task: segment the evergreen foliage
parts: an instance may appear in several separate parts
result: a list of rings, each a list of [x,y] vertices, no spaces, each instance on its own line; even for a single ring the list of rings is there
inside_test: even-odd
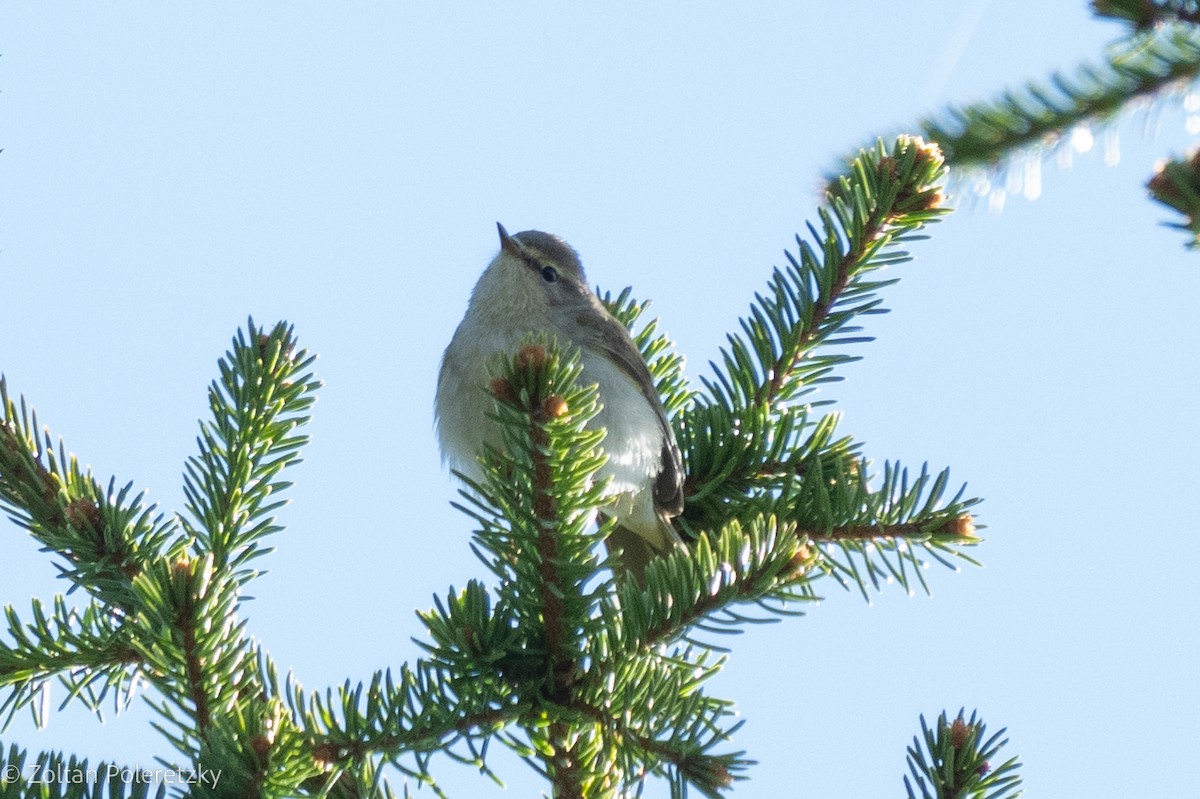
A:
[[[1173,93],[1179,96],[1191,90],[1200,72],[1200,5],[1192,0],[1092,0],[1091,6],[1097,18],[1122,21],[1128,26],[1121,38],[1108,47],[1099,64],[1079,66],[1074,75],[1055,73],[1046,82],[1034,82],[1002,92],[996,99],[947,109],[918,123],[917,128],[926,139],[939,144],[950,167],[971,170],[999,168],[1018,151],[1044,151],[1058,145],[1068,133],[1077,127],[1110,123],[1124,110]],[[1192,234],[1188,247],[1196,248],[1200,231],[1200,195],[1197,191],[1196,152],[1168,160],[1147,183],[1152,198],[1183,214],[1186,222],[1171,224]]]
[[[1133,26],[1135,31],[1148,31],[1175,22],[1200,23],[1200,5],[1194,0],[1093,0],[1092,7],[1097,16],[1125,21]]]
[[[1006,742],[1004,729],[984,740],[986,728],[974,712],[968,720],[962,710],[952,722],[947,721],[946,713],[941,714],[934,729],[928,727],[923,716],[921,720],[922,735],[915,738],[908,752],[908,762],[912,780],[904,778],[908,799],[918,799],[1011,799],[1019,794],[1020,779],[1015,773],[1019,766],[1016,758],[1011,758],[996,768],[990,763]]]
[[[941,145],[951,166],[974,167],[994,165],[1022,147],[1054,145],[1063,134],[1079,125],[1107,121],[1133,102],[1192,82],[1200,72],[1200,34],[1194,24],[1173,23],[1145,32],[1137,31],[1111,49],[1099,66],[1082,65],[1074,77],[1055,73],[1047,83],[1031,83],[1018,90],[1006,92],[994,101],[950,109],[919,124],[925,136]]]
[[[130,485],[99,481],[45,431],[24,399],[13,400],[0,377],[0,501],[12,521],[32,534],[82,601],[33,599],[27,612],[7,605],[0,641],[0,731],[22,710],[44,724],[51,681],[99,718],[108,699],[119,709],[142,693],[158,715],[155,727],[170,745],[160,764],[193,781],[175,786],[123,766],[0,744],[0,797],[393,797],[388,771],[434,788],[434,754],[467,764],[496,779],[487,757],[493,742],[512,749],[546,779],[556,799],[638,794],[649,779],[665,782],[673,796],[717,796],[747,775],[752,761],[730,744],[739,729],[729,700],[709,694],[707,682],[724,664],[718,635],[801,612],[825,581],[868,595],[888,581],[925,588],[927,564],[974,563],[966,551],[978,543],[970,498],[942,471],[887,462],[876,473],[860,442],[839,431],[839,416],[812,393],[856,357],[845,348],[864,342],[861,318],[881,312],[882,269],[909,260],[905,247],[945,214],[946,166],[996,166],[1018,149],[1051,144],[1076,125],[1106,120],[1133,101],[1191,84],[1200,68],[1200,11],[1192,1],[1094,0],[1095,14],[1127,25],[1126,36],[1097,66],[1005,93],[999,100],[950,110],[921,124],[926,140],[905,137],[861,151],[829,185],[816,223],[808,226],[698,386],[686,381],[681,359],[629,291],[603,298],[630,329],[655,378],[685,457],[686,509],[677,522],[689,546],[649,565],[644,584],[614,577],[598,543],[608,530],[594,523],[602,497],[603,434],[585,427],[599,409],[595,386],[580,385],[577,355],[548,340],[530,340],[490,383],[505,445],[479,454],[487,471],[457,505],[475,525],[473,547],[492,581],[470,580],[421,611],[423,658],[315,692],[278,673],[265,648],[248,633],[241,610],[287,487],[284,475],[308,441],[302,431],[319,385],[286,322],[266,330],[249,321],[219,365],[194,455],[185,463],[183,512],[162,513]],[[922,727],[908,754],[907,796],[1011,799],[1021,792],[1015,757],[996,766],[1004,731],[986,738],[983,721],[960,714]],[[1167,163],[1148,185],[1154,197],[1183,214],[1194,243],[1200,240],[1200,160],[1191,155]]]
[[[580,385],[577,355],[549,340],[529,340],[490,383],[505,443],[480,454],[486,477],[463,493],[458,506],[475,525],[473,549],[492,577],[439,597],[421,614],[423,658],[315,692],[278,673],[266,649],[247,632],[241,609],[289,484],[284,477],[307,441],[302,431],[319,385],[288,324],[239,331],[209,390],[210,415],[185,466],[183,512],[162,513],[130,485],[99,481],[45,431],[23,398],[14,400],[0,377],[0,504],[47,552],[80,601],[33,599],[26,612],[7,605],[0,641],[0,731],[22,710],[45,724],[50,682],[100,718],[107,700],[118,710],[142,693],[158,715],[154,726],[170,745],[160,765],[193,781],[177,785],[123,766],[0,744],[0,797],[390,797],[389,771],[434,788],[434,754],[465,763],[496,779],[487,759],[492,743],[512,749],[545,778],[558,799],[638,794],[649,779],[664,782],[674,796],[717,796],[747,775],[751,760],[731,744],[738,730],[730,700],[709,694],[707,682],[723,665],[722,633],[800,613],[825,581],[866,595],[888,583],[925,588],[927,565],[973,563],[975,499],[952,487],[948,471],[884,462],[878,472],[816,390],[856,356],[847,348],[865,342],[861,318],[881,312],[882,268],[909,260],[905,247],[945,214],[946,166],[994,167],[1020,149],[1050,146],[1075,126],[1106,121],[1132,102],[1189,86],[1200,70],[1200,7],[1172,0],[1093,0],[1096,16],[1123,22],[1126,36],[1095,66],[1005,93],[996,101],[951,109],[920,124],[926,139],[903,137],[862,150],[826,188],[825,202],[698,386],[684,378],[681,358],[628,290],[603,299],[634,335],[657,383],[684,454],[686,508],[676,521],[689,545],[650,564],[643,584],[614,577],[598,543],[608,530],[594,522],[602,497],[603,434],[585,426],[599,409],[595,386]],[[987,737],[982,720],[963,714],[922,727],[908,751],[907,796],[1012,799],[1021,792],[1016,758],[997,763],[1004,732]],[[1191,154],[1168,162],[1147,184],[1154,198],[1183,214],[1194,247],[1200,238],[1200,158]]]
[[[724,663],[711,635],[800,612],[823,577],[866,592],[890,577],[908,588],[930,560],[953,565],[977,540],[964,492],[945,498],[949,475],[889,463],[875,476],[858,442],[837,432],[838,417],[810,395],[849,360],[845,347],[863,341],[857,317],[881,312],[877,270],[909,259],[901,247],[944,214],[944,165],[936,147],[904,137],[862,153],[829,189],[819,222],[790,254],[699,388],[686,383],[680,358],[627,292],[606,301],[631,328],[664,397],[686,457],[688,509],[681,521],[690,546],[650,565],[644,583],[615,579],[600,551],[594,513],[602,501],[603,433],[585,426],[599,409],[595,386],[578,384],[578,354],[532,339],[504,365],[491,384],[505,445],[480,454],[487,478],[463,492],[460,507],[476,525],[474,548],[496,587],[472,580],[419,615],[427,630],[420,661],[323,691],[307,692],[291,677],[281,681],[267,653],[246,631],[240,608],[289,483],[282,477],[307,440],[301,431],[319,385],[286,323],[262,330],[251,320],[220,363],[195,455],[185,464],[185,512],[165,515],[114,481],[103,487],[40,428],[35,414],[0,386],[5,414],[0,429],[0,502],[55,557],[65,578],[90,596],[82,610],[34,601],[27,616],[6,607],[8,631],[0,646],[5,718],[29,707],[44,721],[39,699],[52,678],[97,715],[108,695],[123,703],[142,690],[160,717],[155,726],[176,751],[162,763],[210,780],[171,790],[193,796],[390,796],[386,766],[432,787],[431,756],[441,753],[491,774],[486,754],[493,741],[513,749],[548,780],[556,797],[604,797],[638,791],[646,777],[663,777],[676,795],[716,796],[746,773],[751,760],[728,744],[737,731],[730,700],[709,695],[704,684]],[[142,796],[167,786],[104,780],[31,782],[28,764],[87,772],[87,763],[10,746],[0,766],[7,769],[6,796]]]
[[[1189,155],[1164,162],[1153,177],[1146,184],[1153,199],[1185,216],[1184,222],[1169,223],[1170,227],[1190,232],[1191,236],[1187,246],[1192,249],[1200,248],[1200,150],[1194,150]]]

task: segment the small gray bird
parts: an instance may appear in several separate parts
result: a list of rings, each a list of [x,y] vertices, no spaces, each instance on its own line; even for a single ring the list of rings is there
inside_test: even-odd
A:
[[[613,317],[589,287],[577,252],[560,238],[540,231],[523,231],[511,237],[499,223],[500,251],[477,281],[464,316],[443,356],[435,399],[436,429],[443,458],[454,469],[475,480],[483,478],[477,455],[485,442],[500,447],[501,439],[496,423],[488,418],[493,399],[486,387],[502,355],[514,356],[528,334],[549,333],[560,342],[580,348],[581,381],[597,383],[601,410],[588,425],[608,431],[601,445],[609,458],[598,476],[611,479],[608,490],[610,502],[600,511],[618,522],[606,545],[622,551],[620,566],[641,578],[652,557],[669,551],[681,541],[670,520],[683,510],[683,472],[680,452],[649,370],[625,326]]]

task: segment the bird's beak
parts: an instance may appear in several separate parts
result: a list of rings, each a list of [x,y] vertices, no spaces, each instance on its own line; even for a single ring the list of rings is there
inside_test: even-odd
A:
[[[521,249],[519,244],[509,235],[504,227],[501,223],[497,222],[497,227],[500,239],[501,251],[516,256],[521,255]]]

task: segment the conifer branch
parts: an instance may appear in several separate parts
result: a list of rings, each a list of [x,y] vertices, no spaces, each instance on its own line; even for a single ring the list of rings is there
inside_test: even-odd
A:
[[[823,230],[811,229],[817,247],[798,237],[799,258],[787,252],[788,269],[774,271],[767,296],[758,295],[749,321],[742,323],[744,336],[730,335],[728,350],[723,350],[723,369],[714,364],[715,378],[702,380],[709,396],[696,407],[679,414],[677,427],[687,459],[688,491],[684,523],[708,527],[718,524],[727,499],[766,484],[778,488],[800,475],[801,465],[818,452],[826,459],[843,460],[854,455],[854,446],[848,439],[832,440],[835,419],[809,420],[809,407],[795,404],[820,384],[835,379],[832,370],[854,358],[825,348],[866,340],[846,334],[860,330],[849,325],[858,315],[882,312],[874,292],[891,282],[866,279],[876,269],[908,260],[909,256],[893,247],[945,213],[940,189],[946,175],[939,153],[919,140],[901,138],[890,152],[881,145],[853,160],[848,175],[830,183],[827,207],[821,210]]]
[[[368,684],[344,685],[338,692],[309,698],[295,685],[288,695],[294,721],[304,731],[303,750],[325,770],[335,769],[346,775],[370,765],[372,757],[381,757],[424,784],[435,785],[428,769],[430,756],[438,752],[470,763],[473,758],[456,755],[455,746],[462,742],[474,750],[474,740],[498,734],[532,710],[532,703],[515,695],[506,683],[487,678],[477,671],[462,677],[463,669],[453,670],[442,663],[425,661],[401,668],[397,679],[389,672],[377,672]],[[475,757],[475,765],[487,774],[486,762]],[[411,757],[411,765],[401,759]]]
[[[581,593],[583,582],[595,572],[599,565],[589,553],[593,540],[578,523],[584,516],[565,502],[573,484],[577,493],[591,478],[552,444],[554,423],[570,413],[569,429],[578,431],[597,408],[593,390],[591,396],[566,390],[578,376],[578,366],[569,362],[564,369],[542,343],[522,347],[511,364],[491,385],[503,420],[523,426],[522,436],[498,460],[511,460],[505,471],[528,474],[532,503],[532,549],[536,554],[536,586],[538,605],[529,607],[530,621],[538,624],[545,661],[545,700],[559,705],[567,703],[579,674],[580,637],[591,601]],[[569,721],[553,717],[546,728],[546,738],[540,747],[555,797],[582,799],[585,779],[579,768],[579,742]],[[579,452],[590,461],[592,471],[602,463],[593,453]],[[595,439],[584,433],[579,446],[594,449]],[[576,419],[574,402],[581,402],[584,412]],[[528,452],[528,469],[523,468],[521,452]],[[594,488],[586,493],[598,499]]]
[[[867,541],[879,539],[926,538],[933,534],[945,535],[954,540],[968,539],[974,536],[974,526],[971,517],[962,515],[932,526],[927,523],[902,523],[892,524],[836,526],[828,530],[801,531],[803,535],[815,542],[860,541]]]
[[[851,325],[859,314],[880,313],[870,272],[909,257],[895,247],[941,215],[944,169],[935,149],[908,137],[859,155],[846,176],[830,186],[819,232],[774,277],[703,392],[692,389],[682,375],[682,359],[651,323],[633,334],[670,409],[687,465],[689,547],[650,563],[643,583],[606,576],[593,520],[609,499],[597,474],[604,463],[603,432],[586,427],[600,407],[595,385],[580,385],[578,357],[547,338],[530,341],[503,364],[489,387],[502,443],[481,452],[482,480],[469,485],[460,507],[478,523],[473,548],[496,579],[494,589],[474,580],[419,615],[428,630],[424,658],[359,683],[309,695],[290,678],[281,689],[270,660],[248,636],[240,612],[242,589],[275,524],[283,468],[297,461],[316,383],[286,324],[239,333],[208,395],[214,418],[201,427],[200,452],[186,464],[187,513],[165,521],[112,487],[103,494],[31,433],[27,415],[6,399],[0,438],[0,499],[31,532],[53,538],[86,585],[115,563],[118,573],[100,582],[93,611],[44,617],[36,602],[33,623],[24,625],[10,611],[11,643],[0,644],[0,682],[13,688],[7,708],[30,703],[37,683],[60,673],[90,702],[92,680],[107,680],[103,690],[144,676],[157,691],[158,728],[189,761],[221,764],[228,796],[390,797],[382,769],[391,766],[435,790],[430,761],[439,752],[491,774],[485,758],[489,741],[508,745],[548,779],[556,798],[599,799],[633,791],[651,774],[668,779],[677,797],[689,789],[716,798],[751,762],[723,748],[739,728],[730,701],[707,694],[705,684],[724,664],[718,647],[695,638],[797,613],[821,575],[863,584],[889,574],[904,582],[919,549],[937,558],[974,537],[962,492],[943,503],[947,473],[909,480],[905,469],[889,463],[876,481],[853,440],[836,435],[836,415],[815,416],[808,394],[851,357],[828,349],[862,340]],[[632,326],[645,309],[625,292],[608,302]]]
[[[646,764],[667,764],[683,777],[683,782],[695,785],[706,797],[717,798],[720,790],[729,788],[736,779],[744,779],[741,773],[752,763],[744,759],[742,752],[720,755],[710,755],[705,751],[715,743],[725,739],[728,733],[692,736],[684,741],[664,741],[623,723],[619,717],[603,708],[591,705],[574,703],[572,709],[589,718],[611,738],[634,743],[641,756],[627,763],[626,769],[632,778],[630,782],[640,782],[647,774]],[[656,766],[648,771],[658,771]],[[695,728],[704,726],[696,723]]]
[[[961,709],[953,722],[948,721],[945,711],[940,715],[934,728],[930,729],[922,715],[920,720],[922,735],[914,739],[913,744],[908,750],[908,767],[913,780],[904,778],[908,799],[971,799],[1016,799],[1021,793],[1020,763],[1016,757],[1010,758],[998,767],[991,765],[1000,749],[1008,743],[1003,729],[985,740],[986,727],[974,711],[968,720]]]
[[[948,474],[931,478],[923,471],[911,484],[903,467],[887,464],[881,485],[875,486],[858,442],[837,434],[837,414],[814,415],[817,404],[806,399],[820,384],[838,379],[836,368],[855,359],[836,348],[868,340],[854,324],[858,316],[884,312],[875,292],[894,281],[873,278],[878,269],[910,260],[898,246],[946,213],[941,192],[947,174],[937,148],[903,136],[891,149],[880,145],[855,157],[846,175],[830,182],[820,230],[811,226],[812,243],[798,237],[799,255],[787,254],[788,268],[775,270],[766,295],[758,295],[740,335],[731,336],[714,378],[703,380],[707,392],[677,414],[675,422],[687,469],[685,513],[678,521],[694,540],[736,520],[745,523],[770,513],[795,525],[800,536],[818,546],[817,570],[866,591],[867,584],[880,585],[881,575],[892,575],[907,588],[910,571],[924,586],[918,550],[942,561],[941,550],[960,557],[954,546],[976,542],[967,509],[975,502],[960,495],[940,505]]]
[[[1200,150],[1194,150],[1185,157],[1168,160],[1159,166],[1155,174],[1146,184],[1151,198],[1184,216],[1184,222],[1167,223],[1170,227],[1189,232],[1191,236],[1187,244],[1188,249],[1200,249]]]
[[[562,585],[557,564],[559,558],[556,507],[554,499],[552,472],[547,452],[550,446],[550,437],[540,423],[562,411],[565,404],[561,397],[550,395],[544,398],[533,397],[534,409],[530,416],[531,455],[534,469],[535,512],[540,523],[538,534],[538,554],[540,562],[541,581],[538,588],[541,595],[543,623],[549,678],[546,697],[556,702],[566,702],[578,665],[576,657],[566,646],[563,592],[572,588]],[[553,783],[555,799],[583,799],[582,778],[576,763],[575,746],[570,743],[573,736],[570,725],[561,719],[550,723],[549,735],[553,748],[548,764]]]
[[[1059,73],[1052,76],[1048,85],[1032,83],[990,102],[949,109],[936,118],[929,118],[919,123],[925,137],[939,144],[951,166],[971,168],[993,166],[1023,148],[1048,145],[1079,124],[1106,120],[1138,100],[1193,81],[1200,75],[1200,32],[1195,25],[1182,23],[1161,24],[1156,30],[1135,37],[1106,57],[1100,66],[1081,66],[1073,79]]]
[[[37,416],[21,398],[19,405],[8,396],[6,380],[0,375],[0,404],[4,415],[0,423],[0,504],[16,524],[27,529],[46,549],[59,555],[67,563],[57,565],[62,576],[107,604],[128,611],[131,607],[130,582],[141,570],[148,559],[156,557],[176,532],[173,524],[154,514],[155,506],[142,506],[142,494],[130,499],[132,483],[117,490],[113,479],[105,491],[89,472],[81,469],[74,456],[68,457],[60,441],[57,456],[49,430],[40,432]]]
[[[534,513],[539,523],[537,534],[537,551],[541,581],[538,587],[542,608],[541,612],[548,662],[548,676],[547,695],[559,701],[569,688],[570,677],[575,667],[574,659],[567,649],[563,596],[570,587],[562,584],[558,567],[559,555],[558,539],[555,529],[558,520],[552,472],[548,454],[551,442],[542,424],[565,404],[561,397],[551,395],[544,398],[530,397],[535,409],[530,413],[529,434],[531,443],[530,454],[533,464]],[[522,352],[531,357],[546,357],[544,352],[531,349]]]
[[[193,706],[196,730],[203,737],[208,731],[211,720],[210,700],[204,684],[203,675],[203,654],[198,646],[196,628],[200,620],[196,615],[194,607],[189,601],[176,620],[176,628],[180,636],[183,659],[183,670],[186,677],[186,693]]]
[[[33,706],[46,681],[58,675],[70,691],[62,706],[74,698],[80,698],[90,710],[96,711],[110,688],[122,686],[130,680],[141,659],[130,643],[128,629],[93,600],[82,612],[67,607],[62,595],[55,598],[53,610],[49,615],[37,599],[32,601],[32,622],[23,623],[11,605],[4,608],[8,624],[8,641],[0,640],[0,686],[12,688],[9,695],[0,705],[0,730],[6,729],[16,711],[25,706]],[[99,684],[99,694],[93,690]]]
[[[260,540],[279,529],[270,514],[284,503],[272,498],[291,484],[276,479],[285,468],[299,461],[299,450],[308,443],[307,435],[294,435],[295,430],[307,423],[319,382],[306,372],[316,358],[304,351],[296,352],[293,330],[282,321],[269,333],[249,320],[246,333],[239,332],[232,349],[219,364],[221,379],[210,384],[209,403],[214,419],[201,426],[200,452],[187,461],[184,490],[191,519],[180,517],[181,524],[196,540],[196,554],[213,553],[218,571],[229,563],[242,583],[255,575],[243,566],[268,550],[261,549]]]
[[[94,712],[109,689],[119,689],[127,702],[138,678],[145,678],[161,697],[150,701],[165,723],[153,725],[193,762],[220,763],[235,796],[310,774],[314,766],[295,750],[296,731],[278,717],[254,662],[255,650],[239,617],[240,585],[253,574],[241,566],[256,554],[256,541],[276,529],[269,515],[278,506],[279,472],[294,461],[304,438],[293,433],[306,419],[316,382],[302,372],[313,358],[292,352],[290,328],[283,324],[266,334],[250,323],[249,337],[239,336],[222,367],[223,383],[209,394],[217,418],[201,436],[201,452],[189,465],[187,488],[199,523],[212,525],[198,529],[177,517],[168,520],[111,483],[106,492],[59,447],[56,455],[49,434],[36,435],[36,414],[10,400],[0,381],[5,416],[0,424],[0,499],[15,520],[68,562],[63,574],[97,598],[82,611],[68,611],[60,596],[50,616],[34,601],[32,623],[25,624],[8,608],[8,640],[0,642],[0,683],[11,689],[0,711],[8,714],[34,702],[40,686],[57,673],[69,690],[68,700],[78,697]],[[265,754],[288,751],[290,764],[268,771]],[[196,556],[186,554],[194,541]]]
[[[1172,23],[1200,24],[1200,8],[1194,0],[1092,0],[1091,5],[1096,16],[1122,20],[1131,24],[1136,31],[1148,31]]]
[[[620,631],[620,637],[611,637],[603,644],[609,658],[624,652],[629,655],[650,651],[661,644],[674,642],[692,628],[706,622],[723,623],[722,613],[742,604],[761,606],[764,597],[772,597],[784,604],[816,599],[807,585],[806,573],[813,565],[812,555],[793,525],[765,516],[746,526],[732,521],[719,536],[704,536],[690,544],[690,552],[674,554],[649,564],[645,591],[634,583],[621,584],[614,602],[601,605],[608,622],[603,629]],[[596,651],[594,659],[604,656]]]
[[[254,673],[247,669],[251,652],[235,610],[238,599],[236,584],[230,575],[217,572],[212,556],[195,559],[183,557],[169,563],[155,563],[134,581],[143,606],[134,643],[148,667],[147,677],[165,699],[151,704],[178,732],[170,736],[180,751],[196,758],[210,734],[215,707],[235,707],[240,693],[248,688]],[[229,675],[240,675],[241,681],[230,682]],[[171,707],[183,712],[183,719],[176,716]]]
[[[730,336],[730,353],[723,353],[727,369],[759,360],[752,375],[757,385],[737,377],[741,396],[749,407],[791,401],[841,359],[817,359],[815,363],[803,364],[817,345],[854,343],[863,339],[831,341],[838,332],[856,332],[845,327],[858,314],[879,312],[873,292],[887,283],[868,283],[863,278],[875,269],[909,260],[906,253],[885,250],[946,213],[941,188],[946,176],[941,152],[918,139],[901,137],[889,153],[881,143],[871,153],[863,152],[850,164],[850,174],[830,183],[827,192],[827,207],[821,209],[822,231],[809,228],[821,249],[820,254],[798,236],[799,259],[785,252],[791,268],[786,271],[774,270],[769,297],[756,296],[757,304],[751,308],[751,321],[742,325],[748,339]]]
[[[543,626],[548,667],[547,697],[556,702],[566,702],[577,667],[576,659],[567,647],[566,624],[563,594],[572,587],[562,584],[557,564],[559,559],[556,506],[552,473],[548,455],[550,437],[540,424],[562,409],[564,401],[555,394],[543,398],[531,397],[534,407],[530,415],[529,433],[531,443],[530,454],[533,461],[534,513],[540,523],[537,535],[537,549],[541,578],[538,588],[541,597]],[[570,724],[557,719],[549,725],[549,736],[553,749],[549,756],[548,772],[552,777],[554,799],[583,799],[582,779],[576,764]],[[521,352],[528,357],[545,357],[544,353],[530,348]]]
[[[830,320],[835,308],[842,304],[853,280],[876,266],[870,261],[892,228],[915,227],[912,223],[905,224],[905,207],[887,203],[887,193],[869,205],[854,207],[850,217],[845,213],[854,199],[849,184],[840,183],[830,187],[829,201],[840,214],[838,227],[823,213],[822,220],[826,225],[826,264],[810,305],[802,308],[799,324],[784,337],[781,325],[772,320],[775,329],[787,346],[780,347],[773,361],[768,364],[764,382],[758,386],[751,404],[766,405],[792,397],[790,387],[799,364],[817,344],[827,340],[845,324],[841,319]],[[895,191],[895,200],[913,193],[929,197],[922,211],[939,208],[942,199],[930,190],[941,164],[941,156],[934,150],[924,152],[918,148],[908,151],[926,160],[926,167],[910,177],[906,185],[899,187],[886,186],[886,191]],[[847,235],[845,251],[829,264],[831,233]],[[756,335],[769,328],[765,313],[756,313],[757,308],[751,308],[756,321],[750,325]],[[895,170],[895,156],[882,156],[877,167],[889,173]],[[801,266],[786,252],[792,265],[799,270]],[[776,271],[775,279],[777,287],[781,273]],[[935,170],[927,168],[930,161],[935,164]],[[803,254],[805,242],[798,240]],[[867,306],[858,312],[871,311]],[[776,299],[782,293],[776,288]]]
[[[533,342],[505,364],[490,386],[506,444],[482,454],[489,479],[463,496],[471,504],[459,506],[480,523],[475,548],[481,559],[501,579],[495,602],[477,581],[421,614],[433,639],[423,645],[432,658],[402,669],[398,685],[387,675],[376,675],[370,686],[344,687],[338,698],[316,699],[307,716],[320,733],[311,741],[319,759],[348,764],[377,752],[390,759],[413,754],[416,763],[405,772],[428,781],[426,753],[451,750],[459,740],[473,750],[475,738],[495,736],[539,760],[558,796],[580,796],[591,777],[581,766],[580,738],[568,712],[579,676],[582,643],[597,624],[591,610],[597,600],[582,587],[600,568],[588,523],[604,488],[591,478],[604,461],[597,448],[602,433],[582,428],[597,410],[594,386],[577,387],[578,363],[563,359],[546,343]],[[502,730],[515,724],[528,731],[531,746],[523,745]]]

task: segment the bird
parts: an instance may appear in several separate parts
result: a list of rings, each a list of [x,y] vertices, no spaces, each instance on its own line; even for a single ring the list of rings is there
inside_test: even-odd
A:
[[[531,335],[546,334],[559,343],[578,347],[582,383],[596,383],[601,408],[587,426],[607,430],[601,445],[608,458],[597,477],[609,479],[601,515],[616,521],[605,543],[610,551],[620,551],[613,569],[644,581],[646,568],[654,559],[683,544],[672,522],[684,508],[684,469],[680,449],[650,371],[627,328],[609,312],[589,286],[578,252],[560,237],[533,229],[511,235],[497,222],[501,248],[473,287],[466,312],[441,360],[435,400],[435,425],[443,462],[472,481],[481,482],[484,471],[477,457],[485,443],[501,447],[500,424],[491,418],[493,397],[487,389],[504,355],[512,358]]]

